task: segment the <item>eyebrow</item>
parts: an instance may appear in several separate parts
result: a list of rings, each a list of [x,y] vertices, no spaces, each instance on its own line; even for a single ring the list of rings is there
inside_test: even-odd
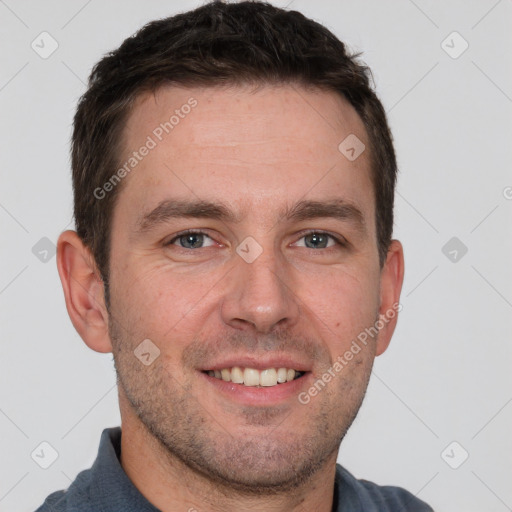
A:
[[[137,223],[136,232],[140,234],[150,231],[172,219],[179,218],[201,218],[217,220],[227,223],[241,223],[242,217],[231,210],[229,206],[222,202],[216,202],[201,200],[194,200],[190,201],[166,199],[162,201],[151,211],[142,215]],[[291,207],[286,207],[280,211],[278,217],[289,222],[294,222],[319,218],[333,218],[337,220],[350,222],[361,232],[366,232],[366,225],[363,213],[356,205],[340,198],[322,201],[314,200],[301,200]]]

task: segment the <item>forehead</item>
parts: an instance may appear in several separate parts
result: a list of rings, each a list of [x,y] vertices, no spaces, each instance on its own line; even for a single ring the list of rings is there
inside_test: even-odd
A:
[[[349,103],[336,93],[307,89],[293,85],[282,86],[185,88],[163,87],[154,92],[142,95],[136,101],[124,130],[121,165],[135,158],[137,163],[127,174],[119,200],[120,206],[128,202],[133,210],[140,212],[170,197],[180,199],[222,200],[236,206],[240,213],[273,217],[273,207],[282,212],[283,201],[291,204],[302,199],[317,199],[340,196],[358,204],[361,210],[372,209],[373,197],[368,150],[364,151],[356,160],[350,161],[339,149],[340,142],[355,135],[368,149],[369,144],[363,123]]]

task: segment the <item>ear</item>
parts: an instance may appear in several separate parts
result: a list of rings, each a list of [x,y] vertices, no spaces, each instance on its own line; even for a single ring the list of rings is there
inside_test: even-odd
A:
[[[399,303],[404,274],[404,257],[402,244],[397,240],[392,240],[388,250],[386,260],[381,271],[380,288],[379,328],[376,355],[381,355],[387,348],[389,344],[397,323],[398,313],[402,308]]]
[[[89,348],[102,353],[112,352],[112,348],[108,331],[108,314],[104,299],[104,286],[90,250],[84,245],[75,231],[67,230],[60,234],[57,245],[57,266],[63,289],[68,313],[75,328]]]

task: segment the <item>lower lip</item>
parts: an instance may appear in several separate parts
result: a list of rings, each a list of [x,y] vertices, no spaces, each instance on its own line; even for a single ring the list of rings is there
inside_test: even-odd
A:
[[[206,381],[231,400],[238,402],[244,405],[265,406],[274,405],[284,402],[293,398],[297,399],[300,392],[308,386],[311,376],[311,372],[307,372],[301,377],[292,381],[273,386],[263,387],[247,386],[224,381],[215,377],[211,377],[201,371],[202,376]]]

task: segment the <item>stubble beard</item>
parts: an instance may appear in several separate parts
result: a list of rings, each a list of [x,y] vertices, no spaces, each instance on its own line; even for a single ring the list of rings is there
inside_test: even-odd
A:
[[[241,407],[239,416],[243,418],[244,432],[231,431],[227,425],[222,426],[223,411],[216,417],[210,413],[195,394],[190,381],[180,382],[170,372],[162,355],[149,367],[142,365],[133,352],[138,343],[128,338],[111,316],[109,324],[109,331],[112,342],[118,385],[146,433],[161,446],[162,459],[173,472],[179,468],[191,471],[200,479],[205,480],[224,493],[235,491],[242,495],[273,495],[286,493],[305,485],[321,468],[335,460],[339,445],[353,421],[363,401],[373,363],[373,357],[361,362],[363,366],[354,378],[337,377],[338,381],[320,393],[311,404],[294,406],[305,408],[308,428],[297,432],[287,415],[291,414],[280,406],[264,408]]]

